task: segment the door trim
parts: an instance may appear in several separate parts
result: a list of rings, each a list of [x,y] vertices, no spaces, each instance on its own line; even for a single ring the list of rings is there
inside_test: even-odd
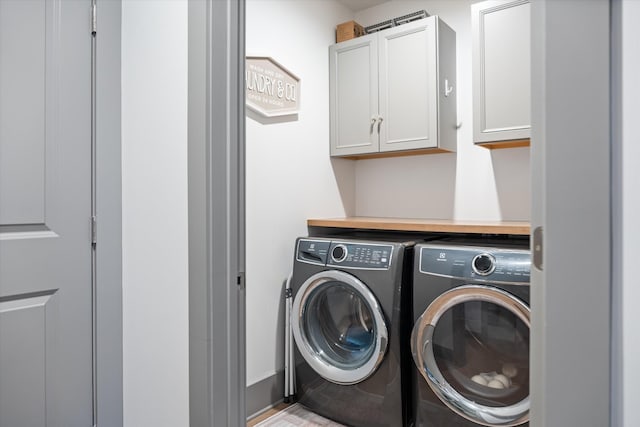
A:
[[[95,295],[96,367],[96,404],[95,415],[98,426],[123,426],[122,311],[122,245],[121,132],[121,0],[96,0],[98,11],[98,31],[95,38],[97,63],[96,76],[96,120],[95,124],[96,140],[96,190],[95,194],[98,243],[96,247]],[[91,14],[87,10],[87,25]],[[86,29],[89,35],[89,24]]]
[[[541,0],[531,2],[532,22],[532,128],[531,151],[532,191],[531,228],[543,227],[543,270],[533,267],[531,273],[531,297],[532,317],[531,340],[531,426],[561,426],[610,425],[611,361],[611,194],[610,77],[611,1]]]
[[[245,131],[244,74],[245,0],[189,0],[188,180],[189,184],[189,353],[190,427],[224,426],[233,427],[245,424],[245,299],[244,276],[244,142]]]

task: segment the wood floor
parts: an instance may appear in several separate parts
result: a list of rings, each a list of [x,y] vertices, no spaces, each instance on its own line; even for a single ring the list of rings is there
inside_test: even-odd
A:
[[[284,409],[290,405],[285,403],[280,403],[274,407],[247,421],[247,427],[252,427],[264,420]]]

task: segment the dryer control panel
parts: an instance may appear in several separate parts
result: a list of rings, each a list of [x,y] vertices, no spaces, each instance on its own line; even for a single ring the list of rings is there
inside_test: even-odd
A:
[[[296,254],[296,259],[303,262],[320,265],[337,266],[344,268],[365,269],[389,269],[392,263],[393,245],[370,243],[338,241],[307,239],[299,239]]]
[[[422,273],[455,278],[470,279],[490,282],[513,283],[530,283],[530,276],[531,256],[529,250],[443,246],[436,246],[430,247],[422,246],[419,253],[419,271]]]

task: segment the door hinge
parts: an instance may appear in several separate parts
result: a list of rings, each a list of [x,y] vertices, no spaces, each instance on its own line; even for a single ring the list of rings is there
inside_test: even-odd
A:
[[[91,35],[95,35],[97,31],[97,7],[95,1],[91,6]]]
[[[91,219],[91,243],[94,247],[97,243],[97,221],[96,216],[92,216]]]

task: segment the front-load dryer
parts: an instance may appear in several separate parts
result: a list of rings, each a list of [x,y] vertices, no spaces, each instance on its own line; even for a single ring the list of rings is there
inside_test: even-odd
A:
[[[475,243],[471,242],[442,241],[416,245],[413,281],[413,308],[414,324],[410,341],[413,361],[414,413],[416,426],[431,427],[511,426],[528,425],[529,405],[530,254],[527,241],[516,242],[512,241],[502,243],[492,242]]]
[[[409,288],[403,286],[411,279],[412,243],[324,238],[298,238],[296,245],[291,285],[293,301],[290,321],[296,344],[296,395],[299,402],[314,412],[346,425],[368,427],[387,427],[408,425],[411,414],[409,397],[403,395],[403,383],[410,382],[410,352],[407,344],[412,323],[410,316]]]

